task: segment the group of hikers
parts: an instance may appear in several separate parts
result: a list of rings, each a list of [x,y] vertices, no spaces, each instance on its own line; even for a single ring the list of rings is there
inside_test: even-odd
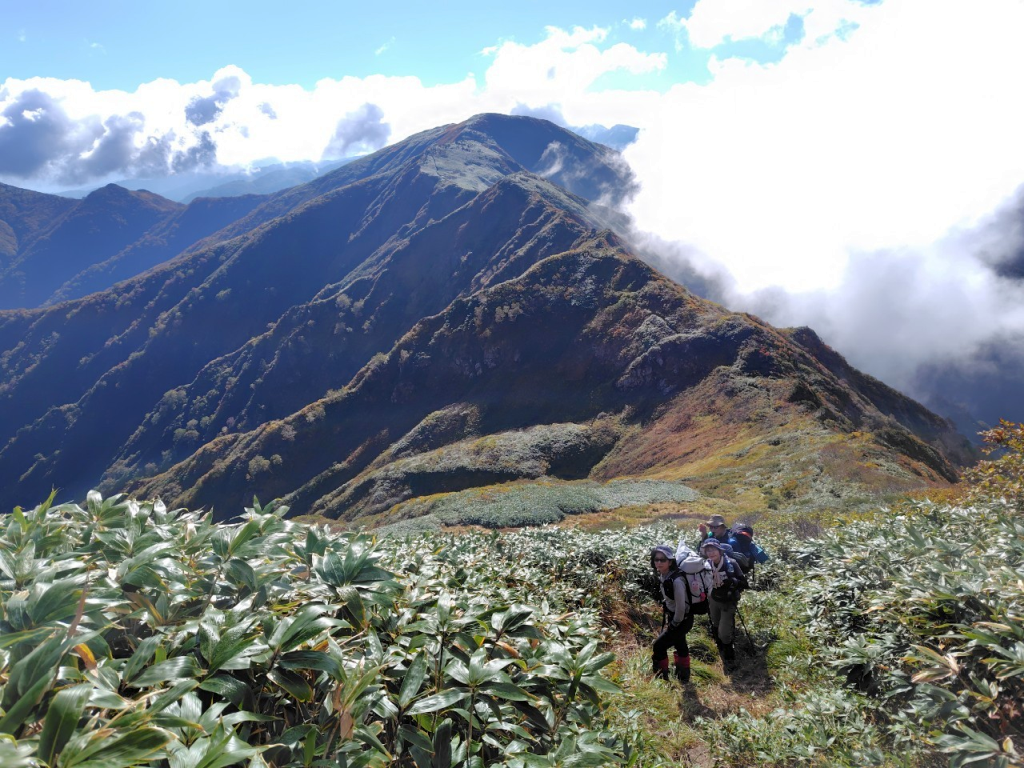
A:
[[[674,648],[675,678],[684,684],[690,681],[690,655],[687,639],[696,615],[709,615],[713,635],[726,671],[731,671],[735,663],[735,620],[741,592],[749,586],[748,575],[756,563],[765,563],[770,557],[753,539],[753,528],[739,522],[730,529],[722,515],[713,515],[699,526],[700,539],[692,549],[683,541],[675,548],[665,544],[654,547],[650,554],[651,564],[658,578],[664,613],[662,630],[654,642],[652,660],[655,677],[669,680],[668,649]]]

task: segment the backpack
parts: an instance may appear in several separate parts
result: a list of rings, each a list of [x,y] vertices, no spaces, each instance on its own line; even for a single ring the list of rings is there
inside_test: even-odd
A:
[[[678,569],[683,576],[688,586],[686,597],[688,612],[694,615],[703,615],[709,612],[707,598],[710,590],[708,579],[709,571],[704,559],[694,552],[685,543],[680,542],[676,554],[676,560]]]
[[[750,572],[754,566],[753,558],[733,547],[733,551],[730,556],[732,560],[736,562],[743,574]]]
[[[736,543],[730,556],[738,563],[744,574],[749,573],[757,563],[765,563],[769,558],[768,554],[753,540],[754,533],[753,528],[749,524],[739,523],[730,530],[732,540]]]

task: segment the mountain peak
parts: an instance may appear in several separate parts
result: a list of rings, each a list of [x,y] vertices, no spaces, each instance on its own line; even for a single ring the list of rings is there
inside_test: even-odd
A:
[[[181,210],[185,208],[184,204],[173,201],[146,190],[130,190],[115,183],[110,183],[89,193],[81,202],[81,209],[98,208],[111,205],[138,204],[162,210]]]
[[[45,204],[48,210],[60,210],[59,215],[50,217],[38,227],[36,238],[20,240],[6,269],[0,269],[0,308],[33,307],[46,302],[64,282],[137,241],[149,230],[185,208],[185,206],[146,191],[132,191],[115,184],[109,184],[94,191],[82,200],[44,199],[37,206]],[[26,219],[23,211],[17,218]]]
[[[484,113],[472,117],[451,129],[458,133],[481,134],[491,141],[523,168],[545,178],[588,200],[618,203],[630,195],[635,187],[635,179],[617,152],[603,145],[597,144],[551,122],[540,118]]]

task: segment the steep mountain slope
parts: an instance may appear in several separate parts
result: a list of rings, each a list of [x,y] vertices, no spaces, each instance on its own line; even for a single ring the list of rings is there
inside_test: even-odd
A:
[[[216,198],[201,198],[191,202],[173,215],[158,222],[133,243],[103,260],[92,264],[67,280],[48,297],[44,306],[80,297],[109,288],[116,283],[140,274],[148,269],[164,262],[184,251],[199,248],[218,240],[216,233],[250,212],[265,199],[255,194],[236,197]]]
[[[168,393],[165,399],[180,407],[161,409],[125,444],[109,479],[115,483],[121,474],[136,475],[145,463],[161,467],[188,456],[194,449],[225,431],[249,430],[268,420],[284,417],[349,381],[372,356],[385,352],[419,320],[443,310],[454,299],[521,272],[546,255],[559,252],[593,231],[586,223],[582,200],[572,200],[552,187],[542,190],[551,200],[531,190],[532,177],[517,173],[503,179],[448,216],[402,240],[388,245],[339,283],[325,288],[310,303],[290,309],[272,328],[230,354],[209,363],[189,385]],[[579,219],[565,214],[575,209]]]
[[[4,273],[22,251],[28,247],[41,230],[45,230],[54,220],[59,218],[77,205],[77,201],[53,195],[44,194],[7,185],[0,183],[0,276]]]
[[[109,288],[115,283],[132,277],[187,250],[191,252],[245,234],[292,211],[319,196],[369,178],[391,172],[429,149],[434,156],[434,174],[461,175],[459,150],[448,154],[442,147],[454,148],[460,137],[472,133],[477,144],[508,158],[512,165],[494,167],[499,174],[525,170],[541,174],[569,190],[595,201],[616,202],[631,186],[630,174],[614,152],[541,120],[482,115],[460,126],[446,126],[425,132],[300,185],[263,197],[251,195],[215,199],[192,199],[186,207],[143,190],[133,192],[111,183],[78,201],[0,185],[0,309],[45,306]],[[271,179],[268,188],[279,189],[283,185]],[[517,129],[526,123],[530,130]]]
[[[695,425],[677,423],[714,414],[717,424],[698,441],[704,458],[749,439],[816,434],[815,452],[836,433],[868,432],[876,454],[899,459],[882,475],[910,486],[954,480],[955,470],[941,452],[913,435],[899,420],[919,421],[936,435],[949,436],[948,424],[889,389],[885,394],[900,404],[890,416],[843,384],[810,351],[753,318],[732,314],[695,297],[630,256],[611,234],[583,239],[567,250],[541,260],[523,274],[456,300],[443,313],[423,320],[389,352],[361,370],[350,385],[281,420],[207,443],[193,456],[138,489],[195,504],[218,506],[251,492],[262,498],[284,496],[299,509],[350,517],[379,513],[409,498],[520,478],[610,478],[625,475],[692,478],[693,448],[685,433]],[[543,444],[513,457],[512,446],[537,439],[526,429],[547,424]],[[506,439],[502,454],[488,455],[488,442]],[[674,436],[658,441],[660,427],[675,421]]]
[[[210,236],[248,214],[266,199],[255,195],[216,199],[201,198],[183,206],[145,191],[132,191],[110,184],[79,201],[0,185],[0,308],[45,306],[109,288],[116,282],[135,276],[189,249],[219,240]]]
[[[348,515],[379,514],[407,499],[519,478],[650,476],[706,484],[779,482],[789,470],[827,476],[807,483],[825,488],[920,487],[953,479],[959,447],[949,425],[917,404],[852,369],[808,331],[783,332],[700,299],[639,261],[603,224],[605,213],[591,202],[623,195],[632,182],[615,154],[543,121],[486,115],[418,135],[295,189],[273,195],[201,244],[115,288],[47,310],[0,313],[0,476],[15,479],[0,488],[0,508],[35,502],[56,485],[73,498],[101,480],[108,491],[128,487],[179,502],[235,509],[239,501],[288,495],[296,510]],[[843,480],[827,484],[848,459],[861,469]],[[772,465],[792,442],[788,467]]]
[[[569,191],[590,200],[614,203],[632,190],[632,175],[617,153],[607,147],[590,142],[547,121],[533,118],[483,114],[457,125],[449,125],[427,130],[365,157],[347,164],[306,184],[271,195],[264,204],[226,230],[224,236],[239,235],[286,214],[316,197],[382,174],[389,174],[409,163],[429,155],[431,164],[423,169],[423,173],[445,179],[446,186],[462,184],[478,191],[505,173],[521,169],[538,174]],[[461,162],[471,158],[477,149],[503,160],[492,167],[493,174],[474,180],[466,175]]]
[[[17,253],[0,275],[0,307],[7,308],[36,306],[46,300],[64,281],[142,237],[146,231],[180,211],[184,206],[144,191],[133,192],[114,185],[108,185],[92,193],[59,216],[25,248]]]
[[[80,478],[78,489],[95,482],[123,445],[158,406],[165,392],[190,382],[207,363],[235,351],[279,321],[289,308],[305,306],[329,285],[346,280],[358,283],[388,251],[427,223],[441,219],[505,176],[524,169],[479,127],[479,120],[439,130],[433,142],[421,136],[359,162],[335,172],[349,175],[330,183],[318,179],[323,195],[301,189],[276,205],[288,212],[239,237],[194,250],[112,290],[46,311],[0,314],[0,364],[6,376],[0,387],[0,408],[0,434],[6,444],[0,451],[0,473],[19,479],[18,491],[33,493]],[[614,160],[611,152],[595,147],[585,159],[600,169],[602,155]],[[393,338],[360,346],[373,352],[390,348]],[[357,357],[350,370],[357,370],[367,361]]]

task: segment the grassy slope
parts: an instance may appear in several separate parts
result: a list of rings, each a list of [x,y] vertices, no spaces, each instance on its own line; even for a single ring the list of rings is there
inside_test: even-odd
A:
[[[803,533],[811,533],[838,514],[864,512],[913,492],[948,487],[948,482],[930,467],[882,444],[876,432],[837,430],[816,412],[786,398],[792,385],[783,379],[744,379],[724,370],[671,400],[643,426],[612,416],[581,424],[555,424],[459,440],[425,452],[417,444],[419,427],[382,454],[362,476],[315,510],[332,506],[348,510],[341,519],[358,528],[402,523],[406,530],[477,523],[491,528],[556,522],[571,514],[596,513],[579,524],[590,527],[620,520],[641,521],[690,509],[697,518],[713,514],[754,522],[767,515],[780,520],[801,520]],[[658,483],[688,489],[636,498],[582,499],[584,484],[570,478],[586,478],[591,488],[612,483]],[[465,490],[441,491],[458,485],[464,475]]]

